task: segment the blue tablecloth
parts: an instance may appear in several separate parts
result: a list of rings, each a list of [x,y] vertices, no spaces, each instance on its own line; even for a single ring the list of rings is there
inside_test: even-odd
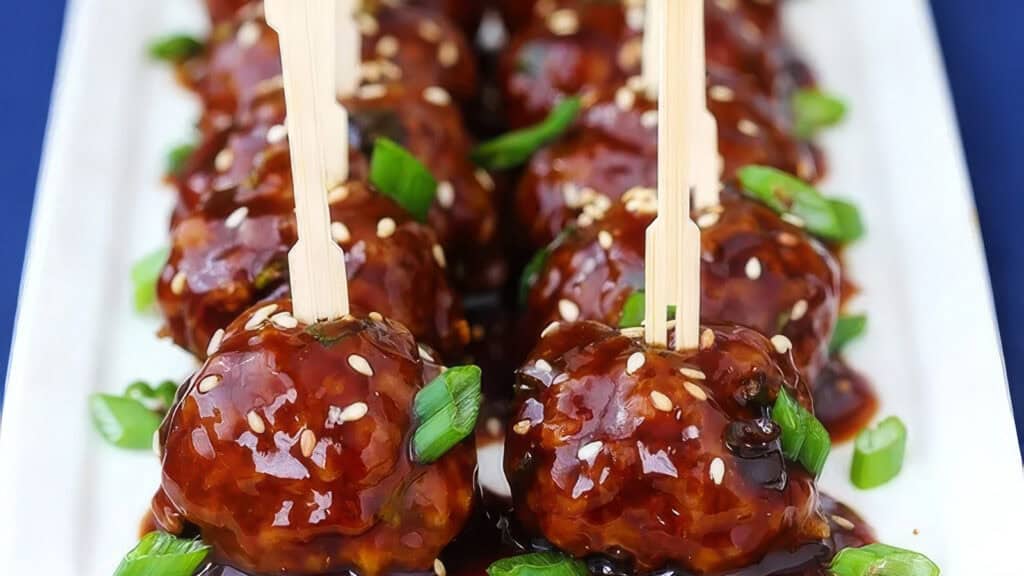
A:
[[[979,3],[962,0],[932,0],[957,105],[988,254],[1011,385],[1014,392],[1018,422],[1024,423],[1024,297],[1024,232],[1024,195],[1017,189],[1024,181],[1024,110],[1021,97],[1024,92],[1024,35],[1019,32],[1024,19],[1024,4],[1018,0],[988,0]],[[0,371],[5,374],[26,238],[64,8],[64,0],[35,0],[7,3],[8,14],[0,23],[0,53],[4,54],[3,86],[0,90],[0,124],[8,136],[0,142],[0,170],[4,183],[4,225],[0,229]],[[1024,444],[1024,426],[1019,426],[1020,439]]]

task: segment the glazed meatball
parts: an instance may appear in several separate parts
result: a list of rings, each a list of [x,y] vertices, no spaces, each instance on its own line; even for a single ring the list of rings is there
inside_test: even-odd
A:
[[[518,373],[517,403],[506,445],[505,469],[511,485],[517,518],[528,530],[576,557],[604,555],[643,572],[672,567],[699,574],[718,574],[757,563],[769,552],[811,546],[822,556],[828,555],[829,526],[822,513],[813,477],[799,465],[785,461],[779,440],[780,429],[770,418],[770,407],[782,388],[807,407],[811,396],[788,355],[779,353],[767,338],[751,330],[726,324],[703,327],[701,349],[682,352],[648,347],[639,340],[595,322],[557,324],[542,340]]]
[[[287,254],[297,239],[293,203],[239,205],[229,199],[222,202],[212,201],[204,209],[179,220],[172,230],[171,256],[158,284],[158,301],[166,323],[166,330],[176,343],[203,359],[214,336],[244,310],[261,301],[277,298],[289,292]],[[354,310],[361,313],[378,312],[405,324],[417,338],[451,356],[457,355],[468,341],[469,329],[462,315],[461,304],[446,280],[444,252],[431,229],[412,220],[405,210],[359,181],[352,181],[331,193],[332,234],[346,252],[349,297]]]
[[[193,525],[222,561],[255,574],[323,574],[354,570],[363,575],[430,570],[441,549],[457,534],[468,517],[472,503],[475,451],[471,441],[462,442],[429,466],[411,459],[412,408],[415,395],[439,370],[424,364],[415,338],[402,324],[379,317],[353,317],[304,327],[290,314],[291,302],[280,299],[248,310],[230,325],[198,372],[185,385],[181,397],[161,429],[163,476],[152,510],[161,528],[177,533]]]
[[[654,187],[657,183],[657,102],[650,100],[636,81],[607,91],[582,113],[575,128],[555,143],[541,150],[532,157],[517,188],[516,207],[518,222],[529,229],[529,243],[536,248],[546,245],[582,213],[583,208],[600,195],[616,201],[625,191],[635,187]],[[775,103],[758,92],[748,79],[717,66],[709,68],[708,105],[717,120],[719,151],[723,161],[722,180],[730,181],[741,167],[754,164],[774,166],[812,182],[820,179],[825,169],[821,152],[812,144],[795,137],[788,109]]]
[[[701,317],[707,323],[738,323],[769,335],[782,334],[792,343],[794,360],[802,375],[812,383],[827,359],[829,342],[837,319],[840,302],[840,274],[837,262],[825,248],[796,227],[780,219],[772,210],[728,188],[721,194],[721,205],[693,215],[701,228]],[[627,299],[644,285],[645,230],[656,217],[656,199],[651,189],[633,189],[595,221],[572,230],[550,248],[550,252],[526,295],[526,332],[533,339],[552,322],[562,320],[592,320],[618,326]]]
[[[642,2],[623,0],[619,2],[589,2],[578,0],[545,0],[537,3],[538,16],[529,20],[528,25],[515,35],[501,56],[500,82],[510,123],[515,128],[540,121],[556,102],[567,96],[592,93],[623,82],[640,73],[645,10]],[[775,6],[755,6],[756,2],[724,3],[707,0],[706,37],[708,62],[741,74],[750,75],[765,92],[777,98],[788,98],[794,88],[813,81],[806,67],[795,58],[780,36]]]
[[[470,46],[458,30],[445,18],[427,9],[381,5],[372,11],[359,14],[357,20],[363,36],[362,43],[363,63],[360,73],[364,82],[399,81],[410,86],[441,86],[461,102],[473,100],[477,89],[476,63]],[[266,24],[261,2],[244,7],[236,19],[219,24],[213,31],[204,54],[186,67],[187,81],[202,98],[206,111],[205,125],[219,125],[226,121],[221,116],[245,115],[261,94],[281,88],[281,61],[276,33]]]

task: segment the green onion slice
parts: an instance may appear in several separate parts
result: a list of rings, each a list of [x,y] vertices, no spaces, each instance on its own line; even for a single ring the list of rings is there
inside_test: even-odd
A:
[[[781,387],[772,411],[772,418],[781,428],[781,441],[783,454],[789,459],[801,463],[807,471],[816,476],[820,475],[831,449],[831,440],[827,431],[816,417],[792,398],[784,388]]]
[[[180,173],[189,157],[192,155],[196,148],[194,144],[189,143],[176,146],[168,152],[166,166],[167,174],[172,175],[176,175]]]
[[[414,410],[419,424],[413,436],[413,449],[416,460],[421,463],[430,463],[436,461],[456,445],[471,434],[475,427],[482,398],[481,383],[482,371],[478,366],[469,365],[449,368],[419,392],[414,401]]]
[[[624,304],[618,327],[621,328],[628,328],[641,326],[645,319],[645,290],[636,290],[629,296]],[[671,320],[675,319],[676,308],[673,304],[668,307],[668,319]]]
[[[838,321],[829,346],[830,352],[834,354],[841,351],[846,345],[862,336],[867,328],[867,316],[860,313],[860,315],[841,316]]]
[[[571,97],[563,100],[553,108],[545,120],[530,127],[508,133],[478,146],[472,153],[471,157],[477,165],[494,170],[504,170],[519,166],[527,162],[534,152],[546,144],[560,137],[576,120],[582,107],[582,100],[578,97]]]
[[[829,199],[822,195],[817,189],[796,177],[775,168],[764,166],[750,165],[742,168],[736,173],[745,194],[750,197],[765,204],[780,214],[797,218],[809,232],[830,241],[840,243],[849,243],[861,237],[865,231],[856,207],[848,202]]]
[[[138,312],[143,312],[151,308],[156,301],[156,289],[158,280],[170,254],[169,248],[163,247],[147,255],[135,263],[131,270],[131,276],[134,287],[134,299],[135,307]]]
[[[882,544],[870,544],[860,548],[848,548],[841,550],[834,558],[829,569],[832,576],[939,576],[941,572],[938,566],[923,554]]]
[[[370,170],[370,181],[380,192],[393,199],[404,208],[418,221],[425,222],[430,208],[434,201],[438,185],[437,181],[427,168],[415,157],[403,147],[391,140],[379,137],[374,144]]]
[[[845,118],[847,111],[847,106],[842,100],[835,96],[813,89],[805,89],[795,92],[792,101],[792,107],[795,119],[796,134],[802,138],[811,138],[823,129],[839,124]]]
[[[90,397],[89,403],[92,420],[95,427],[107,442],[121,448],[135,450],[146,450],[152,447],[153,435],[160,426],[162,419],[160,415],[138,400],[132,398],[107,394],[95,394]]]
[[[556,250],[575,232],[575,228],[571,226],[564,230],[549,244],[537,252],[531,259],[524,268],[520,279],[519,292],[519,302],[522,307],[526,306],[529,293],[533,286],[537,281],[546,264],[552,253]]]
[[[902,469],[906,450],[907,430],[903,422],[897,417],[889,417],[879,423],[877,427],[864,429],[856,436],[855,449],[851,470],[851,481],[856,487],[867,490],[886,484],[898,475]]]
[[[203,44],[199,40],[192,36],[185,34],[171,34],[157,39],[150,44],[148,50],[151,57],[157,60],[166,61],[174,63],[181,63],[198,54],[203,50]]]
[[[208,555],[211,547],[198,540],[191,540],[180,539],[162,532],[151,532],[143,537],[137,546],[127,554],[115,571],[114,576],[191,576]]]
[[[128,386],[125,392],[124,397],[138,401],[144,404],[151,410],[158,412],[166,412],[173,404],[178,388],[176,383],[170,380],[161,382],[158,386],[151,385],[144,381],[137,381]]]
[[[561,554],[552,552],[541,552],[506,558],[493,563],[487,570],[488,576],[587,576],[589,573],[586,566],[583,562]]]

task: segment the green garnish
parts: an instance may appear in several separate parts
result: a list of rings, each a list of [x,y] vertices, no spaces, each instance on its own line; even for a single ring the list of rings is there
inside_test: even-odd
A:
[[[421,222],[425,222],[430,208],[434,201],[438,185],[436,179],[422,163],[403,147],[391,140],[379,137],[374,144],[370,170],[370,181],[380,192],[393,199]]]
[[[775,168],[764,166],[750,165],[742,168],[736,173],[745,195],[763,203],[782,215],[798,219],[804,228],[813,234],[830,241],[843,244],[859,239],[865,231],[856,207],[848,202],[826,198],[817,189],[796,177]]]
[[[823,129],[839,124],[845,118],[847,111],[847,106],[842,100],[834,96],[815,89],[802,89],[795,93],[792,100],[792,107],[795,120],[795,128],[797,135],[803,138],[811,138]]]
[[[833,559],[829,569],[832,576],[939,576],[941,572],[938,566],[923,554],[912,551],[877,543],[858,548],[844,548]]]
[[[162,382],[156,386],[154,386],[144,381],[137,381],[128,386],[123,397],[138,401],[149,407],[149,409],[158,412],[165,412],[172,406],[179,386],[175,382],[167,380]]]
[[[866,315],[860,314],[856,315],[842,316],[839,318],[829,345],[830,353],[834,354],[841,351],[846,345],[862,336],[866,330],[867,326],[867,319]]]
[[[552,253],[568,238],[575,232],[575,228],[570,226],[565,229],[549,244],[537,252],[531,259],[524,268],[520,277],[519,290],[519,301],[521,306],[525,307],[528,298],[529,292],[538,279]]]
[[[149,55],[156,60],[166,61],[174,63],[181,63],[198,54],[202,51],[204,46],[199,40],[192,36],[185,34],[173,34],[156,39],[150,44],[148,48]]]
[[[903,422],[897,417],[889,417],[879,423],[876,428],[866,428],[859,433],[855,441],[855,449],[851,470],[851,481],[857,487],[865,490],[880,486],[890,481],[898,475],[902,469],[906,450],[907,430]]]
[[[488,576],[586,576],[590,573],[583,562],[555,552],[541,552],[506,558],[493,563],[487,570]]]
[[[152,448],[153,435],[160,425],[162,420],[161,416],[136,399],[108,394],[93,394],[89,401],[91,416],[95,427],[106,441],[118,447],[133,450],[143,450]]]
[[[472,433],[476,423],[482,398],[481,383],[482,372],[478,366],[469,365],[449,368],[419,392],[414,401],[414,410],[419,424],[413,436],[413,452],[417,461],[423,463],[434,462]]]
[[[623,307],[622,314],[618,326],[620,328],[629,328],[641,326],[645,318],[645,290],[635,290],[627,299]],[[675,317],[676,309],[674,305],[668,306],[668,319],[672,321]]]
[[[772,418],[781,428],[781,441],[783,454],[790,460],[799,462],[811,473],[816,476],[820,475],[831,449],[831,442],[828,432],[812,413],[795,401],[784,388],[780,388],[778,396],[772,410]]]
[[[176,175],[180,173],[188,159],[197,147],[193,144],[189,143],[179,145],[171,149],[168,153],[166,166],[167,174],[172,175]]]
[[[136,311],[143,312],[151,308],[156,300],[156,288],[161,273],[169,257],[169,248],[163,247],[147,255],[135,263],[131,270],[131,276],[134,287],[134,299]]]
[[[180,539],[162,532],[151,532],[143,537],[137,546],[127,554],[115,571],[114,576],[191,576],[208,555],[210,547],[199,540],[191,540]]]
[[[534,152],[546,144],[560,137],[576,120],[582,107],[582,103],[580,97],[571,97],[563,100],[553,108],[545,120],[532,126],[508,133],[480,145],[472,152],[471,156],[476,165],[495,170],[503,170],[513,168],[524,164]]]

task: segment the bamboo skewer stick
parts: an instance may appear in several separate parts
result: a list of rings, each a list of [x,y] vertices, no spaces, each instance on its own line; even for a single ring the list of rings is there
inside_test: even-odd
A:
[[[346,267],[343,250],[332,240],[327,195],[329,188],[343,184],[348,178],[347,151],[347,115],[336,99],[335,65],[336,51],[336,0],[266,0],[267,22],[278,32],[281,49],[297,223],[298,241],[289,254],[289,265],[294,317],[307,324],[341,318],[349,313]]]
[[[718,205],[721,186],[721,174],[723,163],[719,153],[717,120],[708,109],[707,100],[707,69],[705,19],[705,9],[703,1],[697,1],[694,7],[699,22],[697,46],[698,52],[697,59],[700,69],[699,73],[701,108],[701,124],[700,153],[696,156],[698,176],[693,201],[693,209],[700,209]]]
[[[648,0],[645,6],[645,24],[642,48],[642,67],[641,76],[648,98],[655,101],[658,97],[659,87],[660,37],[661,27],[660,23],[664,19],[660,9],[661,3],[655,0]]]
[[[358,6],[356,0],[337,0],[336,51],[335,69],[336,79],[336,96],[341,97],[347,97],[353,94],[359,85],[361,61],[361,34],[358,29],[355,17]]]

